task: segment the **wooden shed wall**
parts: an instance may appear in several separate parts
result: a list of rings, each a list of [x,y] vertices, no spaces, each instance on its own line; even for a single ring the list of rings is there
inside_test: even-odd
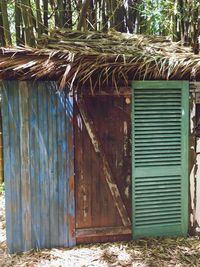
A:
[[[65,246],[75,245],[74,227],[75,223],[74,218],[75,213],[74,202],[73,132],[72,116],[73,108],[72,101],[66,97],[64,92],[60,94],[56,93],[56,84],[52,82],[36,82],[4,81],[1,86],[3,99],[2,105],[4,153],[4,158],[6,201],[6,212],[7,244],[10,253],[20,251],[24,251],[34,248]]]
[[[9,252],[23,251],[33,248],[63,246],[69,246],[78,243],[88,242],[111,241],[131,238],[131,223],[123,222],[111,191],[106,180],[104,164],[106,159],[113,179],[120,193],[122,201],[127,213],[127,218],[131,218],[131,100],[131,91],[125,96],[116,97],[110,96],[90,96],[84,97],[84,101],[88,118],[96,132],[96,139],[99,143],[105,157],[102,158],[102,153],[96,152],[90,134],[84,115],[83,105],[74,105],[74,130],[75,140],[73,141],[73,128],[72,122],[73,106],[72,100],[66,97],[64,93],[56,93],[57,88],[54,82],[35,82],[5,81],[1,84],[3,99],[2,111],[3,121],[5,183],[6,189],[6,213],[7,241]],[[196,184],[191,181],[196,181],[199,186],[199,172],[191,175],[190,181],[190,205],[196,204],[190,210],[190,214],[193,220],[190,225],[191,229],[198,225],[195,221],[200,218],[194,215],[199,213],[199,195],[196,189]],[[76,242],[75,239],[75,214],[74,191],[74,170],[73,163],[74,159],[76,180],[75,186],[76,204]],[[190,167],[196,171],[196,154],[194,154],[194,161]],[[194,139],[189,146],[194,148],[196,144]],[[191,118],[191,124],[195,113],[190,110]],[[73,142],[75,145],[75,158],[73,151]],[[190,152],[190,162],[192,157]]]
[[[1,110],[0,113],[0,184],[4,182],[4,177],[3,162],[3,140],[2,125],[2,119]]]

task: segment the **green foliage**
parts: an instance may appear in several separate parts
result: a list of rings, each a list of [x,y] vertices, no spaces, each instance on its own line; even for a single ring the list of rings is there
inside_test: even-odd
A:
[[[168,35],[173,33],[173,16],[175,12],[175,8],[174,1],[172,0],[142,0],[142,2],[139,6],[139,10],[142,17],[144,18],[143,23],[146,23],[146,28],[145,26],[146,32],[144,32],[148,34],[163,35]]]
[[[0,194],[2,194],[5,190],[5,186],[3,182],[1,185],[0,183]]]
[[[14,1],[8,1],[8,17],[10,24],[10,29],[12,41],[12,43],[16,44],[15,43],[16,35],[15,31],[15,27],[14,12],[15,12]]]

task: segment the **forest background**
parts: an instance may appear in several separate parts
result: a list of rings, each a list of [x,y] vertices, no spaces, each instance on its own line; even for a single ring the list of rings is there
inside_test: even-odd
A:
[[[199,53],[200,14],[200,0],[6,0],[0,0],[0,46],[24,45],[33,47],[37,46],[37,39],[46,34],[51,34],[51,31],[57,29],[87,31],[97,31],[106,32],[112,29],[120,32],[150,35],[167,35],[172,37],[174,41],[181,41],[184,45],[193,47],[194,53]]]

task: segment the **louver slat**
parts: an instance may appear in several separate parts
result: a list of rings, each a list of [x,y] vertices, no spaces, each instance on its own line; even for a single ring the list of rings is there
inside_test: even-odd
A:
[[[179,82],[142,81],[138,82],[133,82],[132,138],[133,140],[132,150],[133,190],[133,238],[148,236],[154,236],[187,234],[188,209],[187,198],[188,189],[187,180],[188,150],[188,102],[189,97],[188,82]]]

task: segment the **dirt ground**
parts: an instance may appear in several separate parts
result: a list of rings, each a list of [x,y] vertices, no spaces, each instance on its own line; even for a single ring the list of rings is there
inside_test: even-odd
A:
[[[21,254],[8,255],[6,252],[5,217],[5,209],[4,196],[2,193],[0,196],[0,267],[28,266],[29,267],[45,267],[49,266],[56,267],[85,267],[100,266],[98,267],[113,266],[117,267],[120,266],[147,267],[169,267],[174,266],[178,267],[182,266],[186,267],[195,266],[200,266],[200,237],[191,237],[185,238],[181,237],[177,238],[148,239],[144,239],[136,241],[99,244],[91,245],[84,245],[69,249],[65,248],[64,249],[36,250]]]

